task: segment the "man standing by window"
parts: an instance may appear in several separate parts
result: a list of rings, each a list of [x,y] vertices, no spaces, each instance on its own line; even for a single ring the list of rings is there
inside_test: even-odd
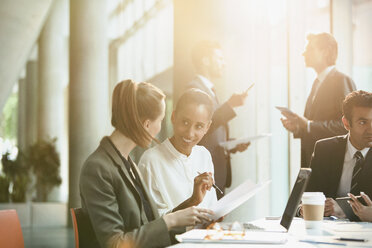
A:
[[[307,100],[305,109],[304,116],[300,116],[296,114],[283,112],[282,113],[286,118],[281,119],[284,127],[289,131],[293,133],[295,138],[301,138],[301,167],[309,167],[311,157],[314,147],[314,145],[317,140],[347,133],[341,121],[342,115],[342,102],[346,95],[356,89],[355,85],[352,79],[346,75],[338,71],[335,67],[338,52],[337,43],[333,36],[327,33],[321,33],[319,34],[311,34],[307,36],[308,43],[303,54],[306,66],[314,69],[317,73],[317,77],[314,82],[309,96]]]
[[[225,68],[225,61],[221,47],[217,42],[209,41],[201,41],[192,49],[192,60],[197,73],[196,77],[187,85],[187,88],[196,88],[201,90],[208,94],[213,99],[213,104],[214,112],[211,125],[207,133],[199,144],[204,146],[210,151],[214,165],[215,179],[215,183],[222,191],[231,185],[231,176],[230,153],[241,152],[246,150],[250,143],[240,144],[231,150],[225,151],[224,148],[219,145],[219,143],[229,140],[228,122],[236,116],[234,109],[235,108],[243,105],[247,96],[247,91],[240,94],[233,94],[225,103],[220,104],[215,91],[215,86],[212,82],[213,80],[221,77]],[[221,198],[222,194],[217,191],[217,197]]]

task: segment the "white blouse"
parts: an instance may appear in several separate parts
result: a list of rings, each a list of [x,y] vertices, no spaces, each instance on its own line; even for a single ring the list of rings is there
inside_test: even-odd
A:
[[[193,147],[191,154],[187,156],[177,151],[168,138],[162,143],[154,147],[147,150],[142,156],[138,165],[146,185],[151,196],[157,205],[160,216],[172,210],[191,196],[193,192],[194,179],[199,173],[210,172],[214,173],[214,169],[211,156],[209,152],[205,147],[197,145]],[[205,208],[209,208],[218,201],[217,200],[215,189],[211,188],[206,194],[203,200],[198,206]]]

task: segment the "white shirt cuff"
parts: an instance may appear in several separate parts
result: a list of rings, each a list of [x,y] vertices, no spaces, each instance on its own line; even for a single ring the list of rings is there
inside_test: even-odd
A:
[[[311,121],[309,119],[307,122],[307,133],[310,133],[310,125]]]

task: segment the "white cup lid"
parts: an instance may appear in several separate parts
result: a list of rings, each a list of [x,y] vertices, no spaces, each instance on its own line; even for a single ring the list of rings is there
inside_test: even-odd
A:
[[[325,200],[326,199],[324,194],[322,193],[324,192],[304,192],[302,198],[302,203],[305,204],[324,204]]]

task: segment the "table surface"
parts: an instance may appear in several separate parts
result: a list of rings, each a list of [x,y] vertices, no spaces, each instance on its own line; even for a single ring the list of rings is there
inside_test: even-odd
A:
[[[181,243],[171,246],[173,248],[179,248],[218,247],[260,247],[294,247],[298,248],[326,247],[343,247],[343,245],[357,247],[372,247],[372,223],[359,223],[343,221],[323,221],[323,226],[321,230],[315,231],[310,229],[306,229],[303,219],[295,218],[293,221],[288,233],[287,243],[279,245],[267,244],[229,244],[207,243]],[[278,220],[267,220],[261,219],[256,221],[250,222],[258,226],[269,227],[278,226],[280,221]],[[351,241],[347,242],[334,240],[338,237],[357,238],[367,239],[367,242],[359,242]],[[320,242],[330,242],[334,244],[318,243],[311,243],[300,241],[301,240],[306,240]],[[270,231],[266,233],[270,236]]]

